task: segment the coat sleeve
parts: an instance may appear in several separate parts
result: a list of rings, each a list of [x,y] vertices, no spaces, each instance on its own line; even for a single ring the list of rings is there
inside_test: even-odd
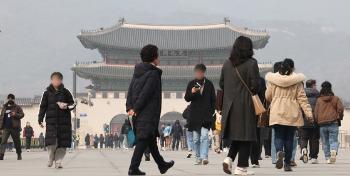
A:
[[[152,97],[155,90],[154,87],[156,87],[158,83],[159,85],[160,83],[160,78],[157,74],[156,72],[152,72],[147,79],[136,101],[133,106],[134,111],[137,113],[139,113],[143,108],[146,104],[148,100]]]
[[[211,84],[211,96],[210,94],[211,98],[211,106],[212,114],[214,114],[216,105],[216,95],[215,88],[213,84]]]
[[[133,109],[132,96],[132,88],[134,83],[134,79],[133,78],[129,86],[127,96],[126,105],[126,109],[127,113],[130,109]]]
[[[337,112],[339,115],[339,120],[343,120],[344,112],[344,106],[340,99],[337,97]]]
[[[265,94],[265,98],[267,102],[271,102],[272,101],[273,93],[272,88],[273,90],[273,85],[269,83],[267,83],[267,88]]]
[[[71,110],[75,109],[76,105],[75,101],[70,91],[67,89],[67,95],[66,93],[67,98],[66,96],[67,100],[67,105],[68,103],[67,109],[71,111]]]
[[[16,114],[14,118],[18,119],[22,119],[24,116],[25,115],[22,108],[19,106],[17,106],[16,110]]]
[[[48,105],[48,101],[47,92],[45,91],[42,96],[41,103],[40,102],[40,107],[38,116],[38,120],[39,124],[42,123],[46,113]]]
[[[184,97],[187,102],[190,102],[196,99],[196,97],[200,96],[200,93],[199,92],[193,93],[192,94],[192,90],[193,86],[192,81],[190,81],[187,86],[186,90],[185,97]]]
[[[308,101],[308,99],[307,97],[302,83],[299,83],[297,86],[297,100],[299,104],[304,112],[309,121],[313,121],[313,118],[311,106]]]
[[[251,68],[249,69],[248,74],[248,79],[250,82],[249,81],[250,90],[254,95],[258,93],[261,80],[260,82],[260,75],[258,65],[256,60],[254,60],[254,62]]]

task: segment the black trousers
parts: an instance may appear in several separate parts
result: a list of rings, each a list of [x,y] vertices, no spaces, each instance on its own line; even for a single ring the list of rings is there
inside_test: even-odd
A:
[[[238,162],[237,166],[240,167],[249,167],[249,161],[248,163],[251,147],[251,141],[232,141],[231,144],[229,152],[227,156],[228,157],[229,157],[234,161],[238,152]]]
[[[259,158],[261,158],[262,144],[261,146],[260,138],[261,140],[260,133],[260,128],[257,128],[256,130],[257,136],[257,140],[252,142],[251,143],[251,149],[250,154],[251,164],[259,164]]]
[[[158,149],[156,137],[155,136],[148,139],[138,139],[136,145],[131,161],[131,163],[129,169],[130,170],[135,170],[139,168],[142,158],[142,157],[148,147],[148,149],[158,166],[158,168],[162,168],[164,166],[165,162],[163,158],[160,154]]]
[[[32,137],[26,137],[26,148],[27,150],[31,148],[31,141]]]
[[[267,126],[268,130],[268,138],[263,140],[263,144],[265,152],[265,155],[270,156],[271,156],[271,143],[272,129],[268,127]]]
[[[180,137],[173,137],[172,145],[172,149],[174,152],[175,148],[177,151],[179,147]]]
[[[307,150],[308,146],[308,142],[309,144],[309,151],[310,149],[309,156],[311,158],[316,159],[318,158],[319,150],[319,146],[320,132],[319,127],[314,127],[316,128],[300,128],[299,131],[300,143],[300,147],[301,149],[306,148]]]
[[[5,129],[3,130],[3,134],[1,143],[0,148],[0,154],[4,154],[6,149],[6,147],[8,140],[8,139],[11,134],[12,139],[13,139],[17,155],[22,153],[21,148],[20,135],[20,131],[18,129],[14,129],[12,128],[10,129]]]

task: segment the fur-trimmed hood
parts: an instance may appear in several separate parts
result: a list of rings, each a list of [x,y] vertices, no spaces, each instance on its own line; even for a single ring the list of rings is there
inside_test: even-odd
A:
[[[265,78],[268,82],[276,85],[282,87],[288,87],[299,83],[305,80],[305,75],[301,73],[294,73],[294,72],[290,75],[282,75],[278,73],[273,73],[271,72],[266,74]]]

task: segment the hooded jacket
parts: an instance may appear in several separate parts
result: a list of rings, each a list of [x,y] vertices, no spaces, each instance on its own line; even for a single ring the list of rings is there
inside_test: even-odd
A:
[[[314,115],[315,115],[314,112],[317,100],[320,95],[319,91],[315,89],[311,88],[305,88],[305,92],[308,99],[309,104],[310,104],[313,114]],[[313,127],[315,126],[314,123],[309,123],[306,118],[304,114],[304,127],[307,128]],[[315,116],[313,116],[314,118],[314,122],[316,122],[315,120]]]
[[[335,122],[338,120],[342,120],[344,112],[344,107],[340,99],[336,96],[331,95],[329,96],[322,96],[318,98],[315,109],[315,118],[316,122],[320,125]]]
[[[152,137],[159,136],[158,129],[161,111],[161,101],[162,97],[161,92],[162,91],[161,80],[162,70],[153,65],[149,63],[140,63],[135,66],[133,77],[129,87],[128,92],[126,106],[127,111],[133,109],[137,116],[134,119],[134,127],[136,131],[136,135],[138,139],[147,139]]]
[[[266,96],[266,101],[271,102],[270,107],[270,125],[277,125],[294,126],[299,127],[304,125],[304,123],[301,110],[303,110],[305,114],[308,121],[313,121],[312,111],[304,90],[303,83],[305,76],[300,73],[293,73],[290,75],[282,75],[278,73],[266,73],[266,79],[268,83],[267,87]]]

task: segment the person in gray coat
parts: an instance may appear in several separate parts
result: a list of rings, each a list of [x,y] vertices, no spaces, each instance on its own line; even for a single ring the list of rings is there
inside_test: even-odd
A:
[[[260,78],[258,65],[256,60],[252,57],[254,53],[253,50],[253,45],[251,39],[241,36],[236,39],[233,47],[230,58],[224,63],[221,74],[220,83],[220,88],[224,91],[222,118],[222,138],[231,141],[231,144],[229,152],[223,163],[223,169],[226,174],[231,174],[232,162],[238,154],[238,163],[234,173],[236,175],[243,175],[247,174],[247,168],[249,165],[248,161],[251,147],[251,143],[257,139],[256,130],[257,122],[252,98],[252,94],[255,95],[259,91]],[[244,86],[243,80],[248,87]]]

